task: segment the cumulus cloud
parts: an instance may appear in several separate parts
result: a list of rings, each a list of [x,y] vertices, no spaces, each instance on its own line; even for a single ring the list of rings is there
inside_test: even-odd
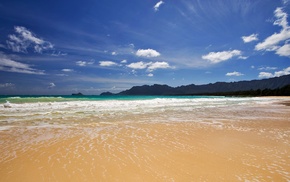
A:
[[[290,44],[286,44],[282,46],[276,50],[276,54],[278,54],[280,56],[290,56]]]
[[[151,63],[150,61],[150,65],[149,63],[147,70],[150,72],[151,72],[157,69],[165,69],[170,68],[170,65],[166,62],[157,62]]]
[[[160,56],[160,53],[155,50],[151,49],[139,49],[138,51],[137,49],[136,55],[139,57],[156,57]]]
[[[157,2],[154,6],[155,7],[153,7],[155,11],[158,11],[161,5],[165,3],[161,0],[162,1]]]
[[[0,69],[1,71],[12,72],[20,73],[31,74],[43,75],[45,74],[43,70],[39,70],[32,68],[32,66],[28,64],[22,63],[14,60],[8,56],[0,52]]]
[[[260,72],[258,77],[260,78],[264,78],[279,77],[285,75],[289,75],[290,73],[290,67],[284,69],[283,70],[274,72],[275,73],[265,72]]]
[[[78,61],[77,60],[76,65],[83,67],[85,66],[94,64],[94,61],[88,61],[90,62],[84,61]]]
[[[139,62],[131,63],[128,65],[126,66],[133,69],[143,69],[147,68],[148,64],[149,63],[145,63],[141,61]]]
[[[212,63],[214,64],[229,60],[230,59],[236,56],[240,56],[241,55],[241,51],[237,50],[233,50],[231,51],[214,52],[210,52],[209,54],[205,55],[202,56],[202,59],[208,60]]]
[[[230,72],[225,75],[228,76],[240,76],[245,75],[239,72],[233,71],[235,72]]]
[[[290,56],[289,49],[290,51],[290,45],[287,43],[290,38],[290,27],[288,26],[287,17],[288,16],[287,13],[285,13],[281,7],[279,7],[274,11],[274,15],[276,19],[276,21],[274,21],[273,25],[276,25],[282,27],[281,31],[279,33],[275,33],[268,37],[262,42],[258,43],[255,47],[255,50],[262,51],[262,50],[267,51],[275,51],[276,53],[277,54],[281,56]],[[284,43],[283,47],[279,45],[282,44]]]
[[[132,63],[126,66],[133,69],[147,69],[148,72],[151,72],[157,69],[164,69],[173,68],[168,64],[170,63],[164,62],[158,62],[160,61],[154,62],[150,62],[146,63],[141,61],[139,62]]]
[[[26,53],[28,52],[28,48],[29,49],[35,50],[33,51],[37,53],[42,53],[43,51],[48,50],[53,48],[53,46],[51,43],[40,38],[39,38],[30,31],[24,27],[19,26],[15,26],[14,29],[15,30],[15,34],[8,35],[8,40],[6,41],[8,48],[15,52],[19,52]]]
[[[115,66],[118,65],[114,62],[110,61],[101,61],[100,60],[99,65],[105,67]]]
[[[274,75],[275,77],[279,77],[285,75],[289,75],[290,73],[290,67],[289,67],[287,68],[286,68],[280,71],[275,72]]]
[[[241,38],[243,39],[244,43],[248,43],[253,41],[257,41],[258,39],[258,34],[252,34],[248,36],[242,36]]]
[[[258,77],[261,78],[270,78],[275,76],[271,73],[267,72],[260,72]]]
[[[155,76],[154,75],[153,73],[150,73],[146,76],[151,77]]]

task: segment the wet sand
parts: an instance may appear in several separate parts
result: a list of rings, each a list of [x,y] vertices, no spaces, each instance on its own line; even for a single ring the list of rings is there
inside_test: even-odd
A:
[[[245,107],[233,109],[224,108],[214,109],[208,108],[195,113],[191,112],[175,112],[163,114],[144,114],[128,116],[109,122],[92,122],[93,118],[85,118],[80,121],[74,121],[68,124],[58,120],[59,124],[49,124],[38,126],[30,125],[16,125],[0,131],[0,181],[247,181],[290,181],[290,106],[269,106],[261,107]],[[187,118],[182,122],[180,118]]]

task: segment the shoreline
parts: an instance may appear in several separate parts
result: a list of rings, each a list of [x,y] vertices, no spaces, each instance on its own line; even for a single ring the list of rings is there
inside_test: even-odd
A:
[[[39,123],[35,120],[20,124],[16,124],[12,127],[0,131],[1,142],[0,155],[0,181],[17,181],[21,179],[25,181],[96,181],[163,181],[253,181],[257,180],[284,181],[290,181],[288,151],[290,151],[290,108],[279,104],[279,99],[271,104],[254,104],[214,107],[198,107],[192,110],[186,110],[158,108],[158,112],[133,112],[129,114],[121,113],[107,113],[98,119],[96,115],[81,113],[75,118],[62,117],[60,111],[51,113],[58,117],[46,123]]]

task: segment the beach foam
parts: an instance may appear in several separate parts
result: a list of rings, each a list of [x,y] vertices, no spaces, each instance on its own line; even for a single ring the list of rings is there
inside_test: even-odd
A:
[[[155,113],[175,111],[194,112],[208,108],[225,108],[229,109],[242,106],[261,106],[270,104],[277,101],[277,99],[269,98],[270,99],[260,98],[201,98],[197,99],[163,99],[141,100],[121,101],[123,100],[94,101],[81,101],[59,102],[25,103],[21,104],[10,104],[12,108],[0,108],[0,112],[1,116],[0,121],[21,122],[32,120],[43,120],[41,121],[68,118],[82,118],[86,117],[107,118],[114,118],[118,119],[119,116],[130,114],[140,114]]]

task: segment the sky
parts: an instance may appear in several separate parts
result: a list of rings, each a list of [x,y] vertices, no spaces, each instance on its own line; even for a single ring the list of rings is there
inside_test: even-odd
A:
[[[0,0],[0,95],[7,95],[37,94],[44,95],[65,95],[80,92],[89,95],[95,95],[108,91],[115,93],[140,85],[166,84],[174,87],[183,85],[194,84],[198,85],[219,82],[234,82],[244,80],[252,80],[270,78],[290,74],[290,28],[289,24],[290,6],[290,0],[140,0],[61,0]]]

